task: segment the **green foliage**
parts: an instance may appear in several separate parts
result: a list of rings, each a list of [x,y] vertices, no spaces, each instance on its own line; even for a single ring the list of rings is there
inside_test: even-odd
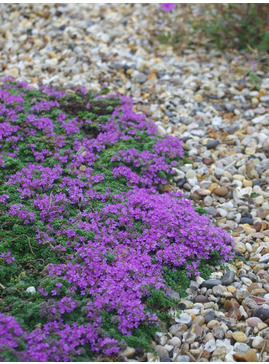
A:
[[[158,37],[159,41],[160,39],[161,44],[166,45],[172,45],[172,46],[178,43],[181,36],[182,35],[178,32],[174,35],[173,36],[169,30],[166,36],[166,34],[160,34]]]
[[[269,33],[268,29],[269,9],[268,4],[214,4],[207,5],[205,13],[208,17],[206,22],[204,18],[200,21],[193,22],[193,26],[195,30],[201,30],[209,39],[209,44],[214,44],[221,49],[229,47],[230,48],[236,48],[245,50],[249,48],[253,49],[257,49],[262,52],[269,52]]]

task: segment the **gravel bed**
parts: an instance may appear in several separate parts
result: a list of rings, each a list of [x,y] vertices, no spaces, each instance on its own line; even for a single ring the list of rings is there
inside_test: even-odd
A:
[[[134,99],[136,111],[141,111],[157,123],[159,135],[171,134],[180,137],[189,153],[188,159],[193,163],[176,170],[175,184],[171,188],[184,190],[185,197],[190,199],[214,218],[223,229],[228,229],[235,238],[237,257],[235,264],[227,265],[228,273],[221,266],[212,275],[210,280],[205,281],[201,278],[191,282],[185,298],[180,301],[181,316],[171,319],[170,325],[156,333],[152,344],[157,354],[147,353],[138,360],[167,362],[196,361],[269,361],[269,142],[269,75],[264,66],[265,60],[255,54],[241,54],[231,50],[223,52],[207,49],[205,45],[206,41],[193,35],[193,44],[180,43],[174,47],[160,44],[157,35],[172,30],[176,19],[178,23],[183,23],[186,8],[178,6],[174,14],[163,14],[156,4],[0,4],[1,29],[0,36],[0,78],[8,75],[27,82],[34,88],[41,84],[60,88],[78,85],[98,90],[106,83],[111,91],[130,96]],[[123,361],[138,361],[133,348],[128,348],[120,354]],[[188,17],[201,14],[201,9],[198,5],[188,6]],[[251,69],[259,78],[255,81],[250,76]],[[180,25],[180,30],[189,31],[188,25]]]

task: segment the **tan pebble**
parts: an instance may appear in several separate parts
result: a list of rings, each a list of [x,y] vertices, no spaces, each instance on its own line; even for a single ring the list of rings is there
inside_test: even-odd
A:
[[[209,187],[208,189],[212,192],[217,188],[219,187],[217,183],[212,183]]]
[[[9,68],[11,69],[7,69],[4,71],[6,75],[10,76],[15,78],[19,76],[19,69],[17,68]]]
[[[251,156],[255,155],[256,149],[257,148],[250,147],[246,147],[245,150],[245,154],[249,155],[253,155]]]
[[[120,352],[119,353],[120,356],[127,356],[125,357],[129,358],[133,357],[135,353],[135,349],[131,347],[127,347],[126,349]]]
[[[79,168],[79,171],[83,172],[88,168],[84,165],[81,165]]]
[[[256,326],[256,328],[260,331],[268,327],[268,325],[266,323],[262,322],[263,323],[258,323]]]
[[[247,235],[249,235],[254,233],[257,231],[253,228],[249,227],[244,227],[244,230]]]
[[[255,265],[254,269],[253,267],[253,272],[256,273],[257,273],[261,270],[263,270],[264,266],[265,265],[260,264],[256,264],[258,265]]]
[[[253,182],[248,180],[244,180],[243,182],[243,186],[246,187],[252,187],[253,186]]]
[[[257,357],[257,355],[254,349],[251,349],[247,351],[244,355],[245,358],[247,362],[257,362],[259,361]]]
[[[117,90],[120,94],[124,94],[125,93],[125,89],[124,88],[120,88]]]
[[[217,348],[215,348],[217,349],[213,352],[212,357],[225,356],[227,353],[227,349],[223,346]]]
[[[228,190],[227,187],[218,187],[212,192],[218,196],[224,197],[225,196],[228,194]]]
[[[236,290],[237,289],[233,286],[228,286],[227,288],[228,292],[232,293],[233,294]]]
[[[257,288],[259,289],[255,289],[250,292],[255,296],[262,295],[262,294],[266,294],[266,290],[265,290],[262,288]]]
[[[247,337],[245,333],[241,332],[234,332],[232,335],[233,339],[237,342],[243,343],[247,341]]]
[[[208,322],[207,326],[209,329],[213,329],[214,327],[218,327],[222,324],[218,321],[216,320],[212,320]]]
[[[254,104],[258,104],[259,102],[260,101],[256,98],[254,96],[251,100],[252,103]]]
[[[242,181],[242,183],[245,179],[246,178],[242,175],[236,174],[234,176],[233,174],[233,179],[236,180]]]
[[[244,243],[240,242],[239,242],[235,244],[234,249],[235,250],[240,253],[243,254],[246,252],[246,247]]]
[[[199,94],[197,94],[194,96],[194,100],[199,103],[203,101],[203,97]]]
[[[251,256],[249,259],[249,261],[257,261],[255,262],[259,261],[260,257],[261,259],[261,255],[259,254],[257,255]]]

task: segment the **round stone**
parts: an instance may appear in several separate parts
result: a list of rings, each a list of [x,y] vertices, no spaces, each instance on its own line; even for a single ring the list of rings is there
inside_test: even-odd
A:
[[[219,141],[217,140],[212,140],[208,141],[206,145],[207,149],[214,149],[219,145]]]
[[[236,342],[234,346],[234,351],[239,354],[241,354],[241,355],[247,352],[250,348],[247,344],[238,342]]]
[[[186,313],[182,313],[179,318],[175,318],[175,320],[177,323],[181,323],[187,325],[189,327],[191,325],[192,321],[192,317]]]
[[[27,288],[26,291],[26,292],[31,293],[36,293],[36,288],[33,286],[31,286]]]
[[[231,271],[226,272],[221,279],[221,283],[224,285],[228,285],[232,283],[234,279],[235,275],[235,273],[232,269]]]
[[[157,353],[160,358],[161,359],[167,357],[169,357],[169,353],[168,353],[167,349],[166,349],[162,346],[161,345],[157,345],[154,349]]]
[[[214,286],[221,285],[221,281],[218,279],[207,279],[209,280],[205,280],[202,284],[202,287],[207,287],[205,288],[210,289],[214,287]]]
[[[212,328],[219,327],[221,325],[219,321],[215,320],[212,320],[208,322],[207,327],[210,329],[214,329]]]
[[[264,343],[264,339],[262,337],[258,336],[257,336],[253,339],[252,346],[252,347],[256,349],[260,349],[262,348]]]
[[[216,319],[217,316],[216,315],[215,311],[210,311],[206,314],[205,319],[205,323],[207,324],[211,321]]]
[[[269,309],[267,308],[262,307],[255,309],[253,313],[253,315],[259,318],[263,321],[266,321],[269,317]]]
[[[236,342],[243,343],[247,341],[247,337],[245,333],[241,332],[234,332],[232,335],[233,338]]]
[[[228,194],[228,189],[225,187],[216,187],[218,188],[214,189],[213,193],[217,195],[218,196],[224,197],[225,196]]]
[[[236,243],[233,249],[241,254],[244,254],[246,251],[246,245],[244,243],[240,242],[239,242],[237,243]]]
[[[207,297],[203,295],[199,295],[194,298],[194,302],[199,303],[204,303],[208,301]]]

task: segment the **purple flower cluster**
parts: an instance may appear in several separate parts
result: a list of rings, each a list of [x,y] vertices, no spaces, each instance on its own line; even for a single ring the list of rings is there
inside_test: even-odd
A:
[[[114,324],[122,335],[129,335],[142,324],[157,324],[157,316],[147,311],[143,303],[153,289],[168,292],[163,275],[165,266],[173,270],[186,265],[189,276],[193,273],[199,275],[198,267],[201,261],[209,259],[213,252],[218,252],[224,261],[230,258],[233,243],[231,238],[226,232],[215,226],[207,217],[197,215],[189,201],[185,200],[180,192],[160,194],[157,186],[165,185],[173,174],[173,168],[184,154],[181,141],[174,137],[156,138],[156,125],[132,110],[132,102],[128,97],[119,96],[119,104],[107,120],[98,124],[98,134],[94,137],[83,132],[93,124],[93,120],[82,120],[63,113],[53,114],[64,94],[42,86],[43,93],[52,100],[43,100],[33,106],[23,122],[16,124],[24,106],[24,97],[28,89],[26,84],[13,84],[18,93],[15,97],[9,90],[11,86],[8,82],[0,86],[0,111],[5,118],[5,122],[0,122],[0,135],[3,144],[0,148],[0,162],[3,167],[11,160],[19,161],[21,153],[26,153],[19,146],[27,141],[27,150],[32,152],[32,160],[10,174],[1,189],[0,201],[9,215],[15,216],[31,228],[38,244],[49,245],[52,251],[63,257],[63,264],[50,264],[49,275],[56,283],[48,288],[45,280],[38,288],[40,296],[47,297],[47,301],[40,306],[40,315],[46,322],[41,328],[28,333],[22,330],[14,318],[0,314],[0,336],[6,329],[5,340],[0,345],[0,352],[7,348],[21,361],[70,361],[87,347],[93,352],[101,352],[107,355],[119,353],[121,343],[103,332],[102,312],[112,314]],[[113,193],[110,184],[100,192],[109,178],[120,185],[122,178],[126,180],[123,189]],[[84,324],[65,322],[79,309],[84,320]],[[13,203],[7,192],[10,187],[15,187],[21,203]],[[13,259],[10,252],[0,255],[9,265]],[[151,150],[143,149],[143,137],[150,141]],[[104,154],[112,149],[107,165],[102,164]],[[139,148],[119,148],[136,141]],[[17,351],[19,339],[25,344],[25,349]],[[12,152],[6,152],[6,145],[11,146]],[[69,287],[66,292],[63,288],[64,284]],[[91,108],[91,103],[87,101],[87,108]],[[76,214],[70,214],[76,208]],[[108,99],[117,97],[112,95]]]

